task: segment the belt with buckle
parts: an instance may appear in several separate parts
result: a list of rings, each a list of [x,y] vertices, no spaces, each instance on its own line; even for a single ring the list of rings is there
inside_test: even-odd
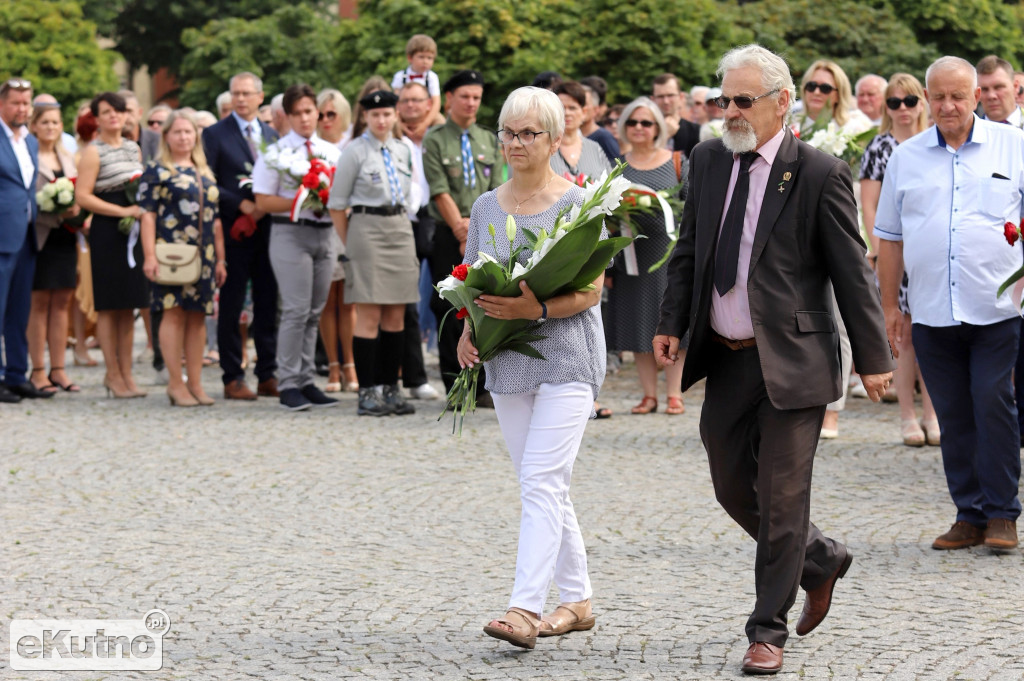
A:
[[[727,338],[721,335],[716,332],[712,332],[712,339],[716,342],[729,348],[730,350],[737,351],[756,347],[756,339],[752,338],[736,340]]]
[[[274,224],[293,224],[318,228],[325,228],[332,227],[333,223],[330,221],[321,221],[304,218],[300,218],[294,221],[286,217],[276,216],[277,215],[271,217]]]
[[[404,206],[375,207],[358,205],[352,207],[353,214],[363,213],[367,214],[383,216],[392,216],[401,214],[405,212]]]

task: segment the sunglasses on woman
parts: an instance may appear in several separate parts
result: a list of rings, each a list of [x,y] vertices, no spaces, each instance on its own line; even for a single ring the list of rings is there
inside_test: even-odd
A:
[[[818,83],[814,81],[808,81],[804,87],[805,91],[813,93],[816,90],[820,91],[822,95],[830,95],[836,88],[830,84],[824,83]]]
[[[628,119],[625,123],[625,127],[631,128],[639,125],[644,128],[653,128],[656,124],[655,122],[650,120],[646,120]]]
[[[919,97],[915,95],[909,95],[901,99],[897,97],[890,97],[886,99],[886,105],[890,110],[895,111],[899,109],[901,104],[903,104],[909,109],[915,108],[919,101]]]
[[[318,116],[318,120],[324,120],[325,118],[331,121],[335,120],[337,117],[337,113],[334,111],[329,111],[327,112],[320,112]]]

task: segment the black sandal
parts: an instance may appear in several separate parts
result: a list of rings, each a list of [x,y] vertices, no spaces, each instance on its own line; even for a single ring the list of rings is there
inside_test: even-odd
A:
[[[81,390],[80,386],[72,382],[65,384],[61,384],[54,379],[52,375],[55,370],[64,370],[64,367],[51,367],[48,377],[52,387],[59,388],[64,391],[73,393],[80,392]]]
[[[38,391],[46,393],[55,394],[58,390],[57,386],[51,381],[47,384],[42,386],[35,386],[34,382],[33,385]],[[32,374],[45,371],[45,368],[34,368],[30,370]]]
[[[595,408],[595,419],[604,419],[611,418],[613,413],[611,409],[606,407],[599,407],[601,406]]]

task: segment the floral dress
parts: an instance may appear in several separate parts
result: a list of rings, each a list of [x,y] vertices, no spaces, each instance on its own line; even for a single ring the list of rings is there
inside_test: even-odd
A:
[[[172,170],[155,161],[147,166],[140,181],[138,203],[143,209],[156,214],[156,243],[178,243],[199,245],[199,183],[195,168],[178,166]],[[214,181],[208,178],[201,178],[204,190],[203,203],[201,256],[202,266],[200,278],[196,283],[184,286],[164,286],[152,282],[152,311],[160,311],[178,306],[187,311],[200,311],[207,315],[213,314],[215,253],[213,224],[218,217],[218,190]]]

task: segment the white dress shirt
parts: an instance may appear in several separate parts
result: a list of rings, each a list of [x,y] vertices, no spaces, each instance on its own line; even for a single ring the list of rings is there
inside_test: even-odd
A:
[[[28,132],[27,127],[23,125],[19,127],[17,139],[14,131],[0,117],[0,123],[13,149],[21,170],[25,187],[30,188],[33,184],[36,169],[31,157],[27,143]]]
[[[258,152],[262,139],[262,130],[257,117],[250,121],[246,121],[233,110],[230,114],[238,125],[243,137],[246,138],[246,129],[251,126],[252,133],[252,137]]]
[[[975,118],[968,140],[957,151],[948,147],[937,128],[930,128],[895,147],[886,168],[874,228],[875,235],[887,241],[903,241],[903,261],[909,279],[908,302],[915,323],[936,327],[952,326],[962,323],[987,326],[1019,315],[1008,293],[997,297],[998,286],[1024,263],[1020,241],[1011,247],[1004,238],[1005,222],[1019,223],[1024,211],[1024,133],[1012,126]]]
[[[300,179],[296,179],[295,172],[291,173],[280,171],[268,164],[268,158],[279,159],[274,163],[289,165],[288,161],[294,161],[300,164],[305,159],[308,167],[308,155],[304,150],[307,140],[293,130],[276,142],[268,146],[265,153],[261,152],[253,169],[252,178],[252,191],[256,193],[293,199],[298,191]],[[336,166],[340,153],[338,147],[320,138],[315,134],[309,139],[313,155],[324,160],[329,165]],[[300,212],[299,217],[324,222],[329,220],[326,214],[318,216],[311,210],[307,208]],[[283,217],[288,217],[288,210],[274,214]]]

